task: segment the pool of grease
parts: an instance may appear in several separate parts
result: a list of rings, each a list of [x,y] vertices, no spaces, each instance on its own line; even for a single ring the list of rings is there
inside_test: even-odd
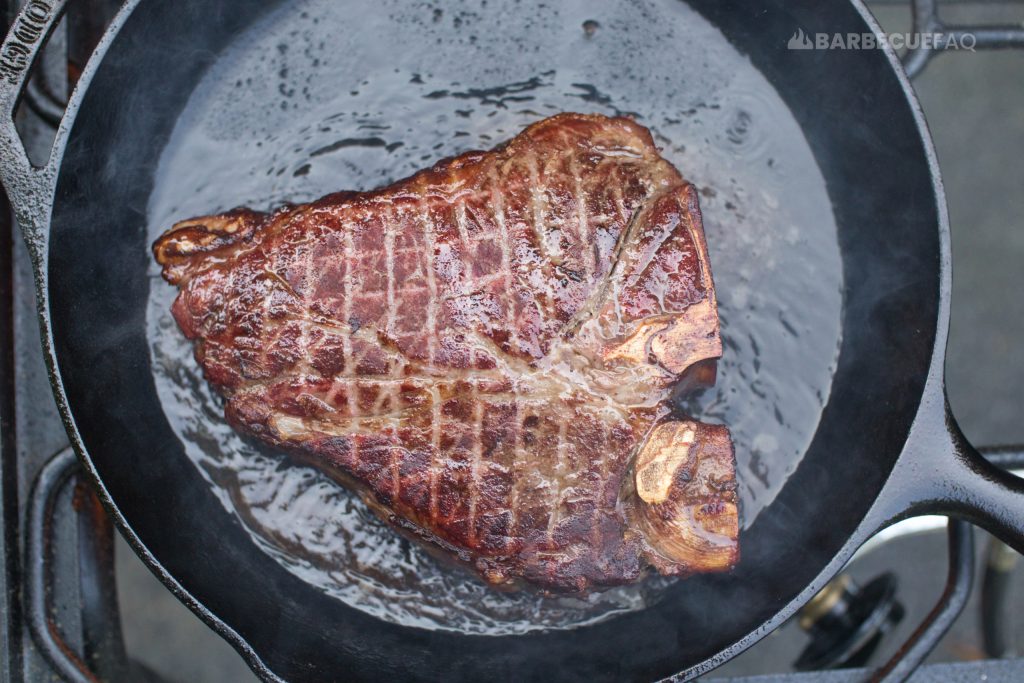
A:
[[[392,182],[442,158],[507,140],[529,123],[563,110],[631,115],[651,130],[664,155],[698,187],[719,302],[725,351],[716,387],[688,401],[685,409],[702,420],[728,424],[735,440],[744,528],[771,502],[803,456],[828,396],[839,345],[842,274],[834,218],[819,169],[797,123],[770,84],[718,31],[684,3],[667,0],[535,2],[427,3],[398,0],[287,2],[236,39],[196,88],[162,154],[148,211],[148,230],[153,240],[176,220],[244,205],[263,210],[285,201],[303,202],[340,189],[368,190]],[[158,389],[167,418],[220,501],[241,519],[262,549],[298,576],[344,602],[379,618],[424,628],[496,635],[572,627],[605,619],[655,602],[670,580],[659,577],[585,598],[553,598],[496,592],[465,572],[444,565],[379,522],[356,497],[317,471],[242,440],[223,420],[221,400],[209,390],[168,310],[175,293],[152,266],[147,325]]]

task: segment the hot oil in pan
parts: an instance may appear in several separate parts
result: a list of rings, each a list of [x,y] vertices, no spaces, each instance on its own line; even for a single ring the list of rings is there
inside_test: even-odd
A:
[[[828,396],[839,341],[842,276],[834,220],[819,170],[795,121],[770,84],[707,23],[684,4],[672,2],[491,3],[474,9],[384,0],[340,4],[326,1],[287,4],[229,47],[195,92],[163,154],[148,212],[152,239],[177,220],[242,205],[264,208],[283,201],[304,202],[335,190],[375,188],[467,149],[492,147],[538,119],[565,110],[631,115],[653,130],[664,154],[700,189],[707,237],[717,286],[725,347],[717,386],[685,406],[695,416],[729,425],[736,443],[744,527],[773,499],[803,455]],[[224,505],[238,514],[261,546],[296,574],[347,603],[381,618],[427,628],[494,634],[577,626],[646,606],[669,581],[661,578],[583,599],[545,599],[528,594],[499,594],[461,571],[446,568],[381,524],[357,498],[318,472],[247,444],[224,423],[220,401],[209,391],[169,313],[173,292],[152,268],[149,327],[157,384],[168,418]]]

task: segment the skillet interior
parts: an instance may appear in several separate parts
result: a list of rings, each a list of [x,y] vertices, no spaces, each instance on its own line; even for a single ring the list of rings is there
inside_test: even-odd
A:
[[[802,458],[821,417],[839,344],[842,268],[832,207],[819,169],[799,125],[769,82],[710,24],[682,3],[645,1],[596,7],[585,2],[510,6],[504,11],[435,13],[390,0],[362,1],[366,15],[376,10],[373,28],[356,32],[338,29],[361,0],[340,5],[322,0],[307,0],[272,12],[236,38],[194,89],[160,157],[147,211],[149,238],[154,240],[179,219],[240,205],[264,207],[279,201],[304,201],[343,188],[371,188],[431,163],[440,155],[487,148],[551,112],[582,111],[615,114],[628,109],[651,129],[664,155],[698,186],[717,287],[725,353],[714,389],[688,401],[686,413],[729,425],[736,448],[743,529],[751,525]],[[280,466],[289,459],[252,447],[223,421],[223,406],[208,387],[169,311],[177,290],[164,283],[153,263],[147,319],[157,391],[171,426],[223,504],[241,517],[260,545],[306,581],[380,619],[412,626],[493,635],[579,626],[653,604],[671,580],[654,579],[579,599],[545,599],[529,594],[503,595],[440,564],[418,545],[404,543],[355,499],[311,467]],[[456,21],[463,22],[462,38],[493,34],[509,21],[525,15],[536,23],[529,35],[437,47]],[[639,35],[652,44],[674,43],[678,61],[652,59],[636,42]],[[407,46],[400,56],[378,50],[381,34]],[[511,43],[528,56],[510,61],[504,56]]]
[[[362,674],[549,677],[553,670],[584,678],[661,676],[699,662],[739,639],[786,605],[828,562],[863,517],[900,450],[917,406],[932,349],[938,305],[939,236],[934,191],[920,135],[899,83],[881,52],[792,52],[784,46],[798,26],[806,31],[866,31],[856,9],[843,3],[765,3],[761,8],[712,1],[691,3],[717,25],[771,81],[799,121],[826,180],[838,226],[844,276],[843,339],[831,395],[815,437],[799,468],[743,537],[743,563],[732,576],[699,578],[678,584],[664,601],[646,610],[579,630],[503,638],[462,636],[396,626],[365,616],[302,582],[256,548],[246,530],[214,498],[197,471],[189,465],[156,397],[145,330],[148,253],[145,214],[157,159],[199,77],[224,46],[275,3],[140,3],[110,48],[78,111],[61,168],[50,249],[50,301],[59,367],[77,428],[114,505],[145,547],[184,588],[251,644],[273,671],[289,679],[321,679],[343,673]],[[663,59],[672,46],[657,46]]]

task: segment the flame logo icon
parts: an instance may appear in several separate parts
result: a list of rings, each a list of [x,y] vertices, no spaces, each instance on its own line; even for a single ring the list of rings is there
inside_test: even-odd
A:
[[[787,47],[791,50],[808,50],[813,49],[813,45],[809,37],[804,32],[801,27],[797,30],[789,40]]]

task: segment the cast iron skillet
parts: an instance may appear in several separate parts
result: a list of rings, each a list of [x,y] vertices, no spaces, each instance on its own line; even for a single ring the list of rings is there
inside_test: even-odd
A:
[[[1,172],[36,267],[40,321],[55,394],[73,444],[124,536],[173,592],[236,647],[261,676],[299,681],[381,677],[467,679],[651,679],[679,672],[695,677],[756,642],[808,600],[878,528],[906,516],[935,512],[967,518],[1024,550],[1024,483],[988,465],[961,436],[945,402],[942,373],[950,289],[949,235],[941,183],[919,108],[891,51],[787,51],[786,41],[793,31],[859,33],[876,28],[862,3],[842,0],[695,0],[691,3],[751,59],[776,88],[801,124],[828,185],[838,226],[845,281],[841,347],[830,397],[810,448],[780,494],[741,538],[743,561],[732,574],[682,581],[657,605],[586,628],[520,636],[486,637],[427,631],[385,623],[346,606],[297,579],[256,547],[239,522],[216,501],[169,427],[156,395],[145,333],[148,252],[144,214],[156,160],[197,78],[239,32],[277,3],[228,0],[128,0],[77,86],[46,166],[31,167],[11,121],[30,63],[63,8],[64,0],[30,0],[0,50],[3,158]],[[672,45],[650,46],[669,59]]]

